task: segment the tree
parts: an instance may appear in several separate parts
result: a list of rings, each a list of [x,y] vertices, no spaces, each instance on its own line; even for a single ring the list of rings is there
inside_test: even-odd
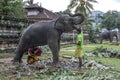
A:
[[[25,0],[27,1],[23,1],[24,6],[25,5],[29,5],[34,4],[34,0]],[[40,3],[40,5],[41,5],[41,4]]]
[[[97,1],[95,0],[71,0],[70,4],[68,5],[68,9],[73,10],[71,9],[75,9],[75,13],[81,13],[85,15],[85,19],[84,23],[83,27],[84,25],[84,29],[85,27],[89,34],[89,41],[93,43],[96,43],[95,36],[92,25],[92,22],[94,22],[94,19],[93,21],[90,17],[89,19],[89,14],[91,14],[93,9],[94,9],[93,6],[92,2],[93,3],[97,3]]]
[[[69,9],[67,9],[63,11],[55,12],[58,14],[67,14],[71,13]]]
[[[28,5],[33,4],[34,0],[27,0],[27,3],[30,4]]]
[[[116,28],[120,28],[120,21],[119,23],[120,19],[120,13],[116,11],[109,11],[102,16],[102,21],[100,26],[101,28],[105,28],[109,30]]]
[[[92,9],[93,11],[93,7],[92,3],[97,3],[97,1],[95,0],[71,0],[70,4],[68,5],[68,9],[75,9],[75,13],[83,13],[86,17],[89,12],[90,14]]]
[[[7,15],[8,11],[12,10],[11,9],[8,4],[8,0],[1,0],[0,3],[0,8],[1,6],[0,10],[0,14]]]
[[[96,36],[95,31],[92,26],[92,23],[96,21],[91,17],[93,16],[89,16],[89,17],[85,19],[84,24],[84,29],[87,30],[89,36],[88,37],[90,38],[88,38],[91,43],[96,43],[96,39],[95,34]]]
[[[24,13],[23,4],[22,0],[1,0],[0,3],[0,8],[1,6],[0,11],[0,15],[10,16],[19,17],[25,17]]]

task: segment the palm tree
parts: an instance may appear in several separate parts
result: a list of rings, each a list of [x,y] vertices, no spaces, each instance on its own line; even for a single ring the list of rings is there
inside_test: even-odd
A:
[[[23,5],[26,6],[34,4],[34,0],[25,0],[27,1],[23,1]]]
[[[75,13],[83,13],[86,17],[89,12],[90,14],[92,9],[93,11],[93,7],[92,3],[97,3],[97,1],[95,0],[71,0],[70,4],[68,5],[68,9],[71,9],[69,10],[74,9],[75,9]]]
[[[29,0],[27,1],[29,5],[32,4],[33,4],[34,0]]]

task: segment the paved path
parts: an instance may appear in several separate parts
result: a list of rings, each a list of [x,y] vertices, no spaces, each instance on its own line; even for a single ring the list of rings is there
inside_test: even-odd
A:
[[[1,64],[12,63],[11,59],[12,60],[13,60],[12,56],[11,58],[4,58],[0,59],[0,62]],[[26,63],[26,59],[22,59],[24,63],[25,61]]]
[[[76,51],[74,50],[62,49],[62,50],[59,51]]]
[[[1,60],[0,58],[0,63],[11,63],[11,60],[14,58],[2,58]]]

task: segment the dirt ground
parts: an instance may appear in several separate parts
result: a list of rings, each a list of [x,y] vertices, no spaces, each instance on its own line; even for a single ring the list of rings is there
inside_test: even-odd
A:
[[[17,76],[15,75],[19,75],[19,71],[21,74],[21,76],[26,76],[35,77],[34,72],[36,72],[38,69],[33,65],[35,64],[30,65],[26,65],[26,59],[24,59],[22,64],[13,64],[11,60],[13,59],[11,58],[6,58],[4,59],[0,59],[0,76],[8,76],[9,79]],[[73,62],[69,59],[67,59],[67,61],[63,59],[60,59],[60,67],[66,68],[70,68],[73,69],[77,68],[76,64],[77,65],[79,64],[77,62]],[[53,68],[52,64],[52,60],[53,59],[49,58],[48,59],[40,61],[40,63],[42,63],[45,67],[45,68],[49,69],[47,68]]]
[[[89,78],[94,78],[92,77],[97,78],[98,78],[98,75],[100,79],[97,80],[112,80],[114,79],[118,80],[120,79],[120,75],[119,72],[112,71],[108,71],[114,69],[113,67],[107,66],[92,60],[91,61],[89,60],[84,60],[83,66],[81,70],[80,71],[77,69],[78,65],[78,61],[75,59],[73,59],[69,56],[63,56],[65,57],[60,57],[60,67],[57,68],[53,67],[52,62],[52,58],[48,58],[40,61],[41,64],[45,66],[45,68],[43,69],[39,69],[34,66],[34,64],[28,65],[26,65],[26,59],[24,59],[22,64],[14,64],[11,62],[12,58],[10,58],[0,59],[0,80],[21,80],[22,77],[22,80],[32,80],[41,78],[43,78],[39,80],[59,80],[57,79],[48,79],[51,77],[56,78],[54,77],[60,78],[64,76],[65,79],[63,80],[66,80],[66,76],[65,75],[69,76],[74,75],[72,76],[76,75],[75,78],[76,78],[77,75],[78,79],[77,80],[79,80],[80,76],[85,76],[85,78],[88,77],[88,79],[84,79],[87,80],[89,80]],[[97,79],[90,79],[92,80],[96,80]],[[96,76],[96,71],[98,72]],[[28,79],[23,79],[23,78],[27,78]],[[87,76],[90,75],[92,76]],[[113,74],[114,72],[114,76]],[[75,79],[73,79],[75,80],[77,79]]]

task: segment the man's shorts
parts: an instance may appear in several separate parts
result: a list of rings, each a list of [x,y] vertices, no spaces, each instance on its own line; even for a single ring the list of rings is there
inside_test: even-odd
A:
[[[82,58],[83,56],[82,50],[80,49],[76,49],[75,52],[75,57]]]

